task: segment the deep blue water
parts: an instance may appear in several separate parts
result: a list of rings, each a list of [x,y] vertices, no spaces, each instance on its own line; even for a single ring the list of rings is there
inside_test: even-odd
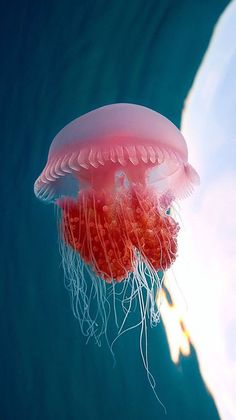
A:
[[[157,392],[167,409],[167,418],[151,391],[140,356],[137,330],[121,337],[116,346],[116,367],[106,346],[99,348],[92,342],[86,344],[71,310],[68,294],[64,287],[57,242],[56,224],[53,207],[41,204],[33,195],[33,184],[45,163],[50,142],[59,129],[74,118],[96,107],[115,102],[132,102],[148,106],[162,113],[178,125],[184,100],[206,48],[216,20],[228,2],[224,0],[212,1],[171,0],[43,1],[34,2],[24,0],[20,2],[3,2],[1,6],[1,115],[1,207],[1,238],[0,309],[1,313],[0,378],[0,420],[56,420],[180,419],[218,419],[218,414],[213,400],[206,389],[200,374],[196,355],[193,347],[190,357],[182,357],[177,367],[171,361],[163,324],[149,332],[149,362],[157,383]]]

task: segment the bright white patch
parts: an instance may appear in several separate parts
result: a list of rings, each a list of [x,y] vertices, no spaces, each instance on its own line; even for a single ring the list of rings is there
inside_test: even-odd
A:
[[[169,278],[169,283],[175,303],[178,307],[198,354],[201,371],[206,382],[213,395],[222,418],[227,420],[236,419],[236,255],[236,220],[235,216],[236,198],[236,33],[236,0],[225,11],[216,27],[212,40],[196,78],[192,89],[187,99],[182,121],[182,130],[190,150],[190,161],[199,172],[201,177],[201,187],[191,198],[181,203],[180,213],[183,224],[179,238],[179,256],[173,268],[179,287],[177,287],[175,280]]]

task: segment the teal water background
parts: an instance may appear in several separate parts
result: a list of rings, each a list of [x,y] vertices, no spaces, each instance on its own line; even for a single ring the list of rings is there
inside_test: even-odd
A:
[[[51,140],[62,127],[74,118],[99,106],[115,102],[139,103],[157,110],[179,125],[183,104],[208,43],[216,20],[228,2],[224,0],[189,1],[185,0],[78,1],[42,1],[34,2],[24,0],[20,2],[3,2],[1,6],[1,115],[1,207],[1,239],[0,308],[1,314],[0,375],[0,420],[56,420],[181,419],[219,419],[213,399],[206,389],[200,374],[196,355],[193,348],[189,357],[182,357],[178,365],[174,365],[171,361],[163,324],[149,332],[149,359],[151,370],[157,380],[157,392],[167,409],[167,417],[156,400],[149,386],[140,356],[137,330],[120,337],[115,348],[116,367],[107,347],[98,348],[92,341],[87,344],[71,311],[68,293],[64,287],[62,270],[57,242],[56,222],[53,207],[41,204],[33,195],[33,183],[45,164]]]

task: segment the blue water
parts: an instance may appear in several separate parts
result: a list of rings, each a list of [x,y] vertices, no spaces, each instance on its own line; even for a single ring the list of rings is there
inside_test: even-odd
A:
[[[86,345],[70,307],[69,296],[63,285],[63,274],[58,250],[56,224],[53,207],[41,204],[33,195],[33,184],[45,163],[50,142],[59,129],[74,118],[99,106],[115,102],[131,102],[149,106],[165,115],[178,125],[184,101],[209,40],[215,21],[228,2],[224,0],[198,2],[186,0],[76,1],[21,1],[1,4],[1,163],[0,167],[1,205],[1,238],[0,309],[1,313],[0,378],[0,420],[55,420],[182,419],[219,419],[213,399],[206,389],[200,374],[196,355],[193,348],[190,357],[182,357],[177,367],[171,361],[163,324],[149,331],[149,360],[152,372],[157,380],[157,392],[167,409],[167,418],[151,391],[140,356],[137,330],[121,337],[116,346],[116,367],[106,345],[99,349],[92,341]]]

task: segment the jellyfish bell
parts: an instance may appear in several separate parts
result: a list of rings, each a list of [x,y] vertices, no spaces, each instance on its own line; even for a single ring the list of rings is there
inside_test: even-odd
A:
[[[118,330],[118,337],[127,328],[127,320],[134,301],[138,302],[140,320],[136,323],[142,325],[142,331],[146,331],[147,318],[153,326],[158,320],[159,313],[155,297],[156,289],[161,286],[161,277],[159,273],[168,269],[175,260],[177,252],[177,236],[179,228],[178,224],[167,212],[173,201],[186,197],[200,181],[197,173],[188,162],[188,152],[185,140],[180,132],[170,121],[160,114],[143,106],[131,104],[113,104],[96,109],[74,120],[63,128],[52,141],[46,166],[34,185],[35,196],[47,202],[53,202],[60,211],[60,225],[61,250],[67,286],[71,292],[73,312],[80,322],[83,333],[89,337],[95,337],[98,343],[102,334],[106,334],[108,320],[112,306],[116,315],[116,302],[120,303],[124,315],[120,322],[116,319]],[[116,301],[116,283],[122,283],[122,289]],[[97,307],[95,311],[91,300],[95,300]]]
[[[44,200],[54,201],[59,196],[68,196],[68,175],[70,180],[75,177],[83,184],[89,183],[96,188],[102,182],[104,188],[112,185],[114,173],[124,168],[131,182],[143,182],[149,168],[157,168],[150,175],[152,182],[158,184],[156,189],[158,193],[167,191],[168,187],[177,199],[191,192],[192,185],[198,182],[198,176],[193,168],[188,163],[188,153],[186,143],[181,133],[170,121],[160,114],[148,108],[139,105],[127,104],[113,104],[96,109],[74,120],[63,128],[55,137],[49,150],[48,161],[42,173],[35,184],[35,195]]]

